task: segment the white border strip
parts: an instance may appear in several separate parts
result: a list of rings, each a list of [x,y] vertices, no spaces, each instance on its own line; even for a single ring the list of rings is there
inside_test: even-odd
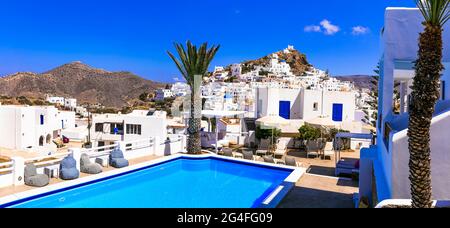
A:
[[[58,190],[71,187],[93,181],[113,176],[143,168],[156,165],[172,160],[180,158],[219,158],[223,160],[237,161],[241,163],[245,163],[268,167],[290,169],[294,171],[283,181],[285,182],[296,183],[302,176],[306,172],[306,168],[298,168],[282,165],[272,164],[240,159],[225,157],[213,154],[207,155],[196,155],[178,154],[160,158],[150,161],[138,164],[121,169],[117,169],[105,172],[98,174],[80,178],[75,180],[67,181],[60,183],[44,187],[18,193],[12,194],[8,196],[0,198],[0,205],[2,205],[16,201]],[[273,196],[272,200],[277,196],[279,192],[276,194],[272,194]]]
[[[269,205],[274,199],[284,188],[284,186],[278,186],[263,202],[264,205]]]

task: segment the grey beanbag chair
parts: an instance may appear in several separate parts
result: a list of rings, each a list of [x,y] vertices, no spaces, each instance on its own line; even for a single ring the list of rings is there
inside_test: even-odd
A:
[[[254,160],[254,156],[252,151],[244,151],[243,154],[244,159],[249,160]]]
[[[72,156],[68,156],[62,160],[60,166],[60,178],[64,180],[70,180],[77,179],[79,176],[79,172],[76,167],[76,163],[75,159]]]
[[[36,168],[34,164],[27,164],[24,170],[24,181],[26,185],[34,187],[43,187],[47,185],[48,185],[50,180],[48,176],[44,174],[37,174],[37,172]]]
[[[285,159],[285,163],[288,167],[289,166],[297,167],[297,160],[296,162],[295,158],[291,157],[286,157]]]
[[[273,157],[265,156],[263,157],[264,161],[264,162],[268,163],[272,163],[275,164],[274,158]]]
[[[89,157],[87,154],[83,154],[81,155],[80,164],[80,168],[82,173],[91,174],[98,174],[102,172],[102,168],[99,164],[91,162]]]
[[[232,149],[228,148],[224,148],[223,151],[224,156],[229,157],[233,157],[233,153]]]
[[[111,152],[110,157],[110,165],[115,168],[123,168],[129,166],[129,164],[128,160],[125,159],[123,153],[120,149],[117,148]]]

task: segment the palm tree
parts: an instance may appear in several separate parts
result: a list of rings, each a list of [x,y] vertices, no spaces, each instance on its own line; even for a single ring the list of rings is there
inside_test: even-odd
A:
[[[200,88],[203,77],[206,76],[209,66],[219,49],[221,45],[215,45],[208,49],[208,43],[204,43],[198,48],[189,41],[187,41],[185,48],[182,44],[176,43],[174,44],[178,54],[179,59],[175,57],[172,53],[168,52],[171,59],[172,59],[190,87],[190,114],[188,130],[188,137],[187,150],[189,154],[196,154],[201,153],[201,140],[200,138],[202,101],[200,97]]]
[[[435,107],[440,95],[439,90],[441,73],[444,68],[442,61],[442,35],[443,27],[450,18],[450,0],[415,0],[420,10],[424,17],[424,30],[420,35],[418,57],[415,67],[415,73],[410,111],[410,118],[408,134],[409,138],[409,144],[410,158],[409,162],[411,187],[412,203],[412,208],[430,208],[432,204],[431,169],[430,128]]]

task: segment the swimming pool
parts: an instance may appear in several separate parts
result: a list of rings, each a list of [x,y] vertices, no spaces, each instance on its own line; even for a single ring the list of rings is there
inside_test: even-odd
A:
[[[216,157],[180,157],[152,165],[105,178],[90,183],[86,183],[26,198],[3,205],[4,207],[21,208],[255,208],[267,206],[267,201],[276,197],[273,193],[279,193],[281,186],[288,187],[285,180],[293,173],[295,169],[261,165]]]

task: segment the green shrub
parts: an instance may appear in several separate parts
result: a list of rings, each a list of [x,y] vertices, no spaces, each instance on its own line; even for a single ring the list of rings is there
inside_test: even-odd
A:
[[[308,125],[303,125],[299,130],[300,135],[298,138],[301,140],[315,140],[321,137],[321,130],[312,126]]]
[[[256,130],[256,138],[259,140],[266,139],[270,139],[273,137],[275,142],[281,135],[281,130],[276,128],[272,129],[261,128],[259,125]]]

